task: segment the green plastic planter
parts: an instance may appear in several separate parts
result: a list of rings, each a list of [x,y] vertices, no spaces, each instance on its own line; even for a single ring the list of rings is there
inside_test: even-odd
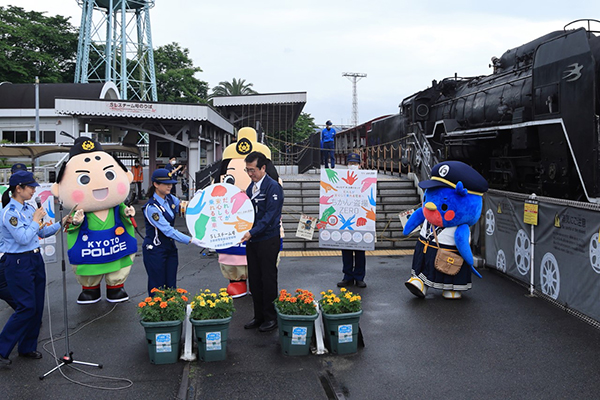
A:
[[[221,361],[226,359],[227,342],[229,326],[232,317],[222,319],[202,320],[190,319],[194,329],[198,347],[198,351],[199,361],[204,361],[208,362],[215,361]]]
[[[279,334],[280,343],[284,354],[292,356],[307,355],[310,353],[310,345],[314,332],[314,321],[318,318],[318,313],[311,315],[290,315],[282,314],[276,309],[278,318]]]
[[[150,322],[140,321],[141,325],[145,328],[150,360],[151,364],[171,364],[177,362],[180,354],[180,344],[182,328],[182,320],[174,321]]]
[[[332,354],[347,354],[356,353],[357,349],[359,326],[359,320],[363,310],[354,313],[336,314],[332,314],[322,313],[324,322],[326,343]]]

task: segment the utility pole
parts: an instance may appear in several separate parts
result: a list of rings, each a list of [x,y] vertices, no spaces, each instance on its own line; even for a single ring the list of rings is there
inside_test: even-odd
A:
[[[346,77],[353,83],[353,87],[352,118],[352,125],[357,127],[358,123],[358,110],[357,87],[357,82],[364,77],[367,77],[367,74],[363,73],[356,73],[344,72],[341,76]]]

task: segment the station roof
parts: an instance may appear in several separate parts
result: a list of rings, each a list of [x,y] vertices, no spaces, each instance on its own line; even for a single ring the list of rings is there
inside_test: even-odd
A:
[[[92,117],[120,118],[139,119],[162,120],[195,121],[207,121],[228,133],[233,134],[233,125],[221,115],[208,105],[204,104],[165,103],[134,101],[95,99],[97,100],[73,99],[56,99],[55,110],[57,114],[66,115]]]
[[[286,131],[292,128],[300,115],[307,100],[306,92],[290,92],[287,93],[256,94],[252,95],[215,97],[212,99],[214,107],[218,110],[232,123],[238,128],[247,126],[256,128],[258,121],[266,133],[274,133],[280,131]]]
[[[55,106],[55,99],[59,98],[82,99],[118,98],[118,89],[114,83],[88,83],[84,84],[74,83],[54,83],[52,84],[39,84],[39,105],[40,109],[53,109]],[[35,109],[35,84],[13,84],[8,82],[4,82],[0,84],[0,109]]]

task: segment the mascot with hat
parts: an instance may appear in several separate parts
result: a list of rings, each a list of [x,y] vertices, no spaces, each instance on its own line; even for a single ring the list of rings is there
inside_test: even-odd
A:
[[[488,188],[488,183],[477,171],[462,162],[454,161],[446,161],[433,166],[431,179],[418,183],[424,191],[423,206],[415,211],[404,226],[403,232],[406,236],[423,223],[416,246],[412,266],[411,277],[405,284],[412,294],[420,298],[424,298],[429,287],[443,290],[443,297],[449,299],[458,299],[462,297],[461,292],[471,288],[471,271],[480,276],[473,266],[473,256],[470,246],[470,227],[477,222],[481,214],[484,193]]]
[[[237,186],[244,193],[252,181],[245,170],[246,164],[244,160],[247,155],[253,151],[258,151],[264,154],[270,161],[271,155],[271,151],[267,146],[257,141],[257,133],[253,128],[247,127],[239,129],[238,136],[238,140],[226,147],[221,164],[220,173],[220,182],[227,183]],[[216,250],[219,255],[219,263],[223,276],[230,281],[227,290],[228,294],[235,298],[241,297],[247,295],[247,280],[248,274],[247,267],[245,242],[241,244],[225,249],[220,249]],[[278,180],[278,174],[273,164],[269,162],[266,169],[267,174],[275,180]]]
[[[76,209],[73,218],[73,223],[67,229],[68,256],[78,282],[82,285],[82,291],[77,300],[78,304],[89,304],[98,302],[101,297],[100,284],[104,276],[106,284],[106,300],[114,303],[129,300],[128,295],[124,289],[124,283],[128,276],[137,248],[137,244],[131,219],[135,214],[134,208],[123,203],[128,196],[133,175],[118,159],[103,151],[101,144],[89,137],[78,137],[71,148],[68,161],[61,167],[55,184],[51,188],[52,194],[60,199],[67,209]]]

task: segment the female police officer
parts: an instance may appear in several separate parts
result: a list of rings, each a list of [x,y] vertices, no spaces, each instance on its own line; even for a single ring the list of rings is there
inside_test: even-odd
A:
[[[152,288],[167,287],[176,287],[178,262],[178,254],[175,241],[188,244],[201,245],[199,240],[184,234],[174,228],[175,217],[179,210],[179,199],[171,194],[171,187],[177,182],[166,169],[157,169],[152,175],[152,185],[147,192],[149,200],[143,208],[146,226],[146,235],[142,247],[144,264],[148,275],[148,292],[150,296]]]
[[[16,310],[7,322],[0,334],[0,364],[8,365],[12,362],[7,358],[17,343],[19,356],[34,359],[42,359],[42,354],[36,350],[43,312],[46,278],[44,262],[40,253],[39,237],[43,238],[54,234],[60,229],[60,223],[55,223],[49,226],[43,226],[42,220],[46,213],[43,207],[35,208],[24,202],[32,198],[38,184],[30,171],[17,171],[9,178],[9,187],[2,197],[3,208],[0,215],[0,227],[3,238],[2,251],[6,254],[5,269],[7,285],[17,306]]]

